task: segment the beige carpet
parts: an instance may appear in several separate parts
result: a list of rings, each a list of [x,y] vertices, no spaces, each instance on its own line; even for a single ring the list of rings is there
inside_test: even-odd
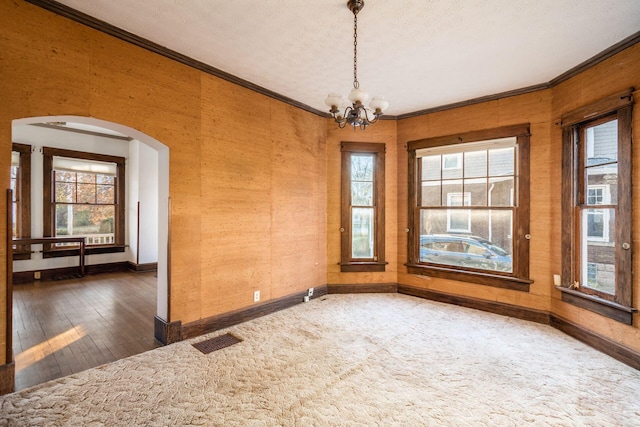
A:
[[[332,295],[212,334],[151,351],[0,398],[0,425],[62,425],[85,426],[101,425],[310,426],[488,426],[640,426],[640,372],[633,369],[549,327],[505,317],[396,294],[363,294],[359,295]],[[205,356],[190,344],[226,331],[244,341]]]

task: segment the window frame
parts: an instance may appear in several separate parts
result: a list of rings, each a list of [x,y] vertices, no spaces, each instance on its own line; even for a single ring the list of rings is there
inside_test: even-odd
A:
[[[562,301],[597,313],[623,323],[631,325],[637,308],[633,308],[632,245],[632,157],[632,128],[633,88],[626,91],[604,98],[565,114],[561,117],[562,135],[562,266],[561,285],[556,287],[561,293]],[[582,211],[590,205],[583,203],[583,198],[588,195],[588,187],[584,182],[585,167],[583,157],[585,151],[589,149],[582,135],[583,130],[614,119],[618,121],[617,164],[617,193],[615,209],[615,229],[613,238],[615,243],[615,273],[616,279],[615,294],[611,295],[579,285],[581,270],[581,243],[580,232]],[[604,208],[609,208],[610,204],[604,204]],[[626,249],[622,246],[628,244]]]
[[[53,157],[64,157],[85,160],[115,163],[117,166],[115,192],[114,244],[88,246],[85,251],[88,254],[93,254],[119,252],[124,252],[125,246],[125,168],[125,158],[123,157],[92,153],[48,147],[43,147],[43,237],[55,237],[55,219],[54,180]],[[45,245],[43,257],[47,258],[74,255],[79,249],[67,247],[58,248],[52,245]]]
[[[31,145],[16,143],[12,143],[12,152],[18,152],[20,155],[20,161],[18,169],[17,184],[18,192],[15,196],[17,200],[17,218],[13,218],[16,223],[16,238],[31,238],[31,152],[32,148]],[[16,252],[12,255],[14,260],[26,260],[31,259],[31,252],[30,245],[21,245],[16,248]]]
[[[423,275],[527,292],[533,282],[529,277],[529,256],[530,240],[529,227],[530,205],[529,195],[530,141],[530,124],[519,124],[503,127],[411,141],[407,144],[408,156],[408,197],[407,258],[406,268],[410,274]],[[512,262],[513,268],[511,273],[503,273],[452,266],[438,266],[421,264],[419,260],[420,238],[419,232],[420,220],[420,206],[418,206],[418,192],[421,187],[419,180],[416,150],[420,149],[446,146],[515,136],[517,148],[517,160],[514,183],[518,200],[514,205],[514,215],[512,227],[513,237]]]
[[[341,146],[341,252],[340,266],[341,272],[384,272],[386,267],[385,254],[385,159],[386,145],[382,143],[354,142],[342,141]],[[374,245],[373,258],[369,259],[352,258],[351,177],[351,156],[359,154],[374,155],[373,190],[374,226]]]

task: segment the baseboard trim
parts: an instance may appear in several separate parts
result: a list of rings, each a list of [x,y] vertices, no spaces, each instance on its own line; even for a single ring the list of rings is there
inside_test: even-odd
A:
[[[14,272],[12,276],[14,284],[32,283],[37,280],[44,281],[58,280],[81,277],[78,267],[64,267],[59,268],[32,271]],[[85,273],[88,275],[98,274],[114,272],[124,272],[129,271],[128,262],[122,262],[86,265],[85,268]],[[35,279],[35,275],[36,271],[40,271],[40,279]]]
[[[506,316],[512,317],[543,324],[550,324],[550,316],[549,312],[509,304],[456,295],[405,285],[398,284],[398,293],[409,295],[431,300],[480,310]]]
[[[551,314],[551,326],[572,337],[590,346],[595,349],[604,353],[623,363],[640,371],[640,352],[634,350],[622,345],[594,332],[588,330],[583,327],[556,315]]]
[[[4,365],[0,365],[0,395],[11,393],[15,391],[15,361]]]
[[[376,283],[372,284],[368,283],[369,284],[331,284],[327,285],[329,295],[330,294],[339,294],[362,293],[398,293],[398,283]]]
[[[127,267],[129,271],[140,272],[150,272],[157,271],[157,262],[155,263],[149,263],[137,264],[129,261],[128,263],[127,261]]]
[[[167,322],[163,319],[157,316],[154,316],[154,333],[155,339],[165,345],[171,344],[182,340],[182,332],[181,321]]]
[[[304,296],[307,296],[307,291],[303,291],[238,310],[207,318],[188,323],[182,326],[182,339],[186,339],[191,338],[222,329],[254,319],[303,303]],[[314,293],[311,299],[315,299],[323,296],[327,294],[327,285],[314,287]]]

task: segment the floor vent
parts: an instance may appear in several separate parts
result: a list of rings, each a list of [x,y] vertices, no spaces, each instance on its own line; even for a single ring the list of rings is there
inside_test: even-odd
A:
[[[204,354],[208,354],[213,352],[240,342],[243,340],[239,339],[232,335],[227,333],[223,335],[212,338],[193,344],[193,346]]]

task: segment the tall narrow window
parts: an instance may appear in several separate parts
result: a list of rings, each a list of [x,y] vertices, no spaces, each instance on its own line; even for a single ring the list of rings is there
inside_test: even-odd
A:
[[[50,191],[44,191],[45,207],[45,217],[44,226],[46,235],[57,237],[75,236],[85,237],[88,248],[100,246],[105,247],[123,246],[124,242],[124,158],[49,148],[44,148],[44,166],[45,188]],[[74,246],[74,243],[60,243],[56,247]]]
[[[384,271],[386,264],[384,258],[384,165],[385,145],[377,143],[357,143],[343,142],[341,148],[342,154],[341,231],[341,271],[346,272],[369,271]]]
[[[631,92],[605,99],[562,116],[563,134],[563,255],[562,282],[563,300],[600,313],[625,323],[631,323],[634,310],[631,306],[632,302],[631,252],[631,178],[632,174],[631,153]]]
[[[31,145],[12,143],[12,150],[11,179],[12,199],[12,238],[30,238],[31,232]],[[14,251],[14,259],[30,259],[30,246],[17,246]]]
[[[528,277],[528,223],[529,219],[528,190],[529,136],[527,124],[497,129],[409,142],[409,184],[410,204],[408,262],[409,272],[527,291],[531,282]]]

